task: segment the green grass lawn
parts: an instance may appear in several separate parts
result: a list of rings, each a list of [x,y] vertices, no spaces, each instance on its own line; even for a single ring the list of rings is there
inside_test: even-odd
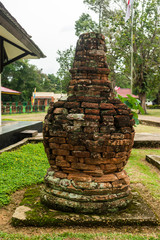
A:
[[[1,171],[0,178],[0,206],[2,206],[9,203],[11,193],[15,192],[17,190],[33,184],[38,184],[43,182],[43,179],[49,166],[47,158],[44,149],[42,142],[37,144],[28,144],[23,146],[19,149],[11,152],[5,152],[0,155],[0,167]],[[144,160],[146,155],[151,154],[155,154],[160,155],[160,149],[132,149],[132,152],[130,158],[126,167],[126,170],[130,176],[131,182],[141,182],[148,188],[152,195],[154,197],[160,200],[160,190],[159,186],[160,180],[160,175],[155,171],[151,170]]]
[[[0,239],[7,240],[65,240],[63,239],[70,240],[112,240],[156,240],[160,239],[160,236],[156,237],[148,236],[137,235],[131,234],[127,234],[109,233],[97,233],[93,234],[85,233],[72,233],[68,232],[57,234],[49,234],[38,236],[24,236],[20,234],[13,234],[1,233],[0,231]]]
[[[30,185],[43,182],[43,179],[47,169],[49,166],[48,162],[42,143],[38,144],[30,144],[22,146],[19,150],[14,151],[10,152],[6,152],[0,155],[0,167],[1,171],[0,178],[0,206],[5,205],[3,204],[8,204],[10,199],[10,194],[14,192],[18,189],[23,188]]]
[[[160,127],[149,126],[140,124],[135,127],[134,128],[136,133],[143,133],[143,132],[147,133],[151,133],[160,134]]]
[[[128,162],[125,168],[125,169],[130,177],[131,183],[142,183],[148,190],[152,196],[160,201],[160,187],[159,189],[160,183],[160,175],[156,170],[152,169],[151,170],[151,165],[146,164],[146,163],[145,159],[146,155],[160,155],[160,149],[132,149],[132,152]]]
[[[156,117],[160,117],[160,109],[147,109],[147,115]]]
[[[5,152],[0,155],[0,167],[1,171],[0,178],[0,205],[1,207],[9,203],[11,194],[17,190],[29,186],[33,184],[38,184],[43,182],[43,179],[49,166],[47,158],[44,149],[42,142],[37,144],[28,144],[23,146],[19,149],[11,152]],[[160,180],[160,176],[157,171],[151,168],[151,166],[144,161],[146,154],[160,154],[160,149],[133,149],[131,156],[125,169],[129,175],[132,183],[142,183],[148,190],[153,197],[159,201],[160,201],[160,190],[159,186]],[[43,235],[39,236],[35,236],[29,237],[18,234],[8,234],[4,232],[0,232],[0,239],[7,240],[50,240],[75,239],[101,240],[105,239],[126,240],[147,240],[145,239],[152,240],[160,239],[160,234],[155,236],[151,231],[150,236],[145,236],[141,234],[135,235],[136,234],[104,233],[97,233],[93,234],[87,233],[73,233],[69,232]]]

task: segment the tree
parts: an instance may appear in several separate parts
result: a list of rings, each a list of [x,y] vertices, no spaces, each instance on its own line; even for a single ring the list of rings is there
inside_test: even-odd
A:
[[[50,81],[50,90],[53,89],[51,90],[55,93],[60,93],[61,91],[61,82],[59,78],[53,74],[48,74],[48,78]]]
[[[93,10],[94,12],[98,14],[98,32],[102,32],[102,30],[104,26],[106,19],[109,15],[111,10],[109,7],[109,2],[111,1],[107,0],[83,0],[84,4],[87,4],[89,9]]]
[[[150,0],[146,1],[142,0],[141,5],[138,1],[135,5],[134,31],[135,35],[134,46],[134,86],[138,93],[142,104],[143,109],[146,111],[145,100],[146,102],[146,95],[148,92],[152,93],[155,92],[155,88],[158,90],[160,87],[160,71],[159,73],[160,59],[159,55],[160,53],[160,29],[159,25],[160,21],[158,7],[160,3],[159,0]]]
[[[94,21],[92,19],[89,14],[86,14],[84,13],[80,16],[79,21],[78,19],[75,23],[75,31],[76,29],[75,35],[78,36],[83,33],[88,32],[98,32],[99,26],[98,28],[98,24]]]
[[[44,84],[47,78],[46,74],[42,74],[42,70],[38,70],[36,66],[29,64],[28,60],[20,60],[6,66],[2,74],[2,86],[7,87],[21,92],[21,94],[18,99],[22,101],[26,101],[30,100],[33,91],[36,86],[37,91],[40,91],[44,89]]]
[[[146,1],[142,0],[134,3],[134,12],[135,10],[133,30],[134,34],[134,44],[133,48],[134,52],[134,90],[139,96],[143,108],[146,112],[145,104],[146,96],[148,95],[152,96],[156,94],[160,88],[160,75],[159,71],[160,61],[159,55],[160,51],[160,39],[159,16],[159,0],[148,0]],[[125,4],[122,0],[118,6],[119,2],[117,0],[114,11],[111,10],[108,1],[84,0],[84,1],[89,7],[91,9],[99,14],[99,23],[100,30],[104,34],[106,38],[107,54],[107,61],[111,70],[110,79],[116,82],[116,85],[123,86],[129,86],[130,78],[130,68],[131,64],[130,57],[131,30],[130,23],[130,19],[126,24],[124,21],[125,13],[124,11],[125,7],[121,8],[121,6]],[[100,4],[99,9],[98,4]]]
[[[73,46],[70,46],[70,48],[66,50],[62,51],[58,50],[58,52],[57,52],[59,56],[56,60],[57,60],[60,66],[59,70],[57,72],[57,76],[60,80],[61,84],[61,91],[63,92],[67,92],[70,79],[71,79],[71,75],[69,71],[72,68],[73,64],[75,48],[74,50]]]
[[[94,21],[94,26],[98,26],[97,32],[102,32],[105,36],[106,40],[107,52],[107,62],[111,71],[109,78],[114,86],[117,85],[121,87],[125,87],[126,88],[130,86],[130,80],[128,76],[128,72],[126,72],[125,75],[123,70],[123,74],[121,73],[124,67],[122,63],[124,59],[123,53],[127,54],[126,53],[126,49],[122,49],[126,47],[124,46],[120,46],[121,40],[121,28],[124,27],[120,25],[124,25],[124,13],[120,10],[115,9],[114,11],[110,8],[109,3],[109,1],[97,0],[84,0],[83,2],[88,5],[89,9],[93,10],[94,12],[98,14],[99,18],[98,23],[97,25]],[[76,35],[79,34],[79,35],[84,32],[84,25],[86,26],[87,25],[86,21],[88,20],[80,18],[76,23],[75,27],[76,31]],[[85,24],[82,23],[82,20],[84,20]],[[90,27],[90,22],[88,24]],[[79,27],[77,30],[77,26]]]

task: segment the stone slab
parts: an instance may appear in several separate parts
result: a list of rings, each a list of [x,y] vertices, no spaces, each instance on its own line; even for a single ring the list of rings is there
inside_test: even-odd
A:
[[[160,146],[160,134],[146,133],[136,133],[135,135],[134,142],[134,146],[132,147],[137,148],[147,147],[150,148],[159,148]]]
[[[140,124],[148,125],[149,126],[160,127],[160,122],[156,120],[142,119],[143,120],[139,120]]]
[[[146,155],[146,159],[147,161],[155,166],[160,170],[160,156],[158,155]]]
[[[30,137],[34,137],[38,135],[38,131],[36,130],[23,130],[25,131],[21,131],[20,133],[23,138]]]
[[[43,122],[39,121],[23,121],[19,122],[15,121],[9,121],[4,125],[0,126],[0,149],[2,149],[7,147],[10,145],[17,143],[17,142],[22,140],[25,136],[22,136],[20,133],[25,130],[37,130],[38,132],[42,132],[42,130]]]
[[[40,201],[40,186],[35,186],[27,190],[22,201],[20,205],[23,207],[19,209],[21,210],[25,209],[22,213],[23,217],[17,215],[19,214],[13,214],[12,221],[12,225],[17,226],[34,226],[38,227],[51,226],[57,227],[64,226],[83,226],[87,227],[100,226],[109,226],[138,225],[159,225],[159,220],[157,216],[153,212],[149,206],[142,198],[137,192],[132,189],[133,199],[132,203],[129,204],[127,208],[122,210],[118,212],[108,213],[102,215],[88,214],[82,214],[63,212],[51,209],[43,205]],[[26,210],[26,206],[28,209]]]

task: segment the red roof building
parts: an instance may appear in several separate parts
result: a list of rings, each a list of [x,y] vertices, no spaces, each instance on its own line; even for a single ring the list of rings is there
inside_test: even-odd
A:
[[[1,93],[4,94],[8,94],[19,95],[22,93],[18,91],[17,91],[7,88],[1,86]]]
[[[131,94],[131,89],[127,88],[120,88],[115,92],[118,92],[116,93],[120,95],[120,96],[128,98],[127,97],[128,94],[135,98],[139,98],[137,95]]]

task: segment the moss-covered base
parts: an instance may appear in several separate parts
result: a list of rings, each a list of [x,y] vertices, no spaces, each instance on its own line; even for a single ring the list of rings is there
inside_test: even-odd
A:
[[[58,191],[58,196],[54,195],[53,193],[53,189],[45,187],[41,192],[41,199],[42,203],[46,205],[50,208],[67,212],[81,213],[86,214],[103,214],[109,212],[115,212],[120,210],[121,209],[125,209],[132,199],[132,194],[129,193],[128,195],[123,193],[122,198],[120,195],[119,199],[116,194],[110,194],[110,198],[109,200],[105,198],[108,198],[108,195],[97,195],[90,196],[79,195],[71,193],[66,192],[62,192],[55,190],[54,189],[54,194],[55,192],[57,193]],[[74,200],[74,198],[76,199],[78,195],[79,198],[79,196],[82,198],[78,201]],[[102,201],[96,201],[96,197]],[[59,197],[60,193],[62,195],[63,193],[63,197]],[[94,199],[90,202],[89,200],[90,198]],[[113,198],[114,196],[114,199],[110,199]],[[82,200],[87,200],[85,201]]]
[[[133,201],[128,205],[127,209],[121,210],[117,212],[109,213],[101,215],[89,214],[82,214],[63,212],[51,209],[44,205],[40,201],[40,186],[36,186],[27,190],[22,201],[20,205],[30,207],[28,208],[32,209],[24,213],[25,217],[21,218],[16,213],[12,218],[12,224],[15,226],[35,226],[39,227],[46,226],[83,226],[87,227],[98,226],[104,226],[113,225],[111,226],[120,225],[158,225],[159,221],[151,209],[135,191],[132,191],[133,197]]]

